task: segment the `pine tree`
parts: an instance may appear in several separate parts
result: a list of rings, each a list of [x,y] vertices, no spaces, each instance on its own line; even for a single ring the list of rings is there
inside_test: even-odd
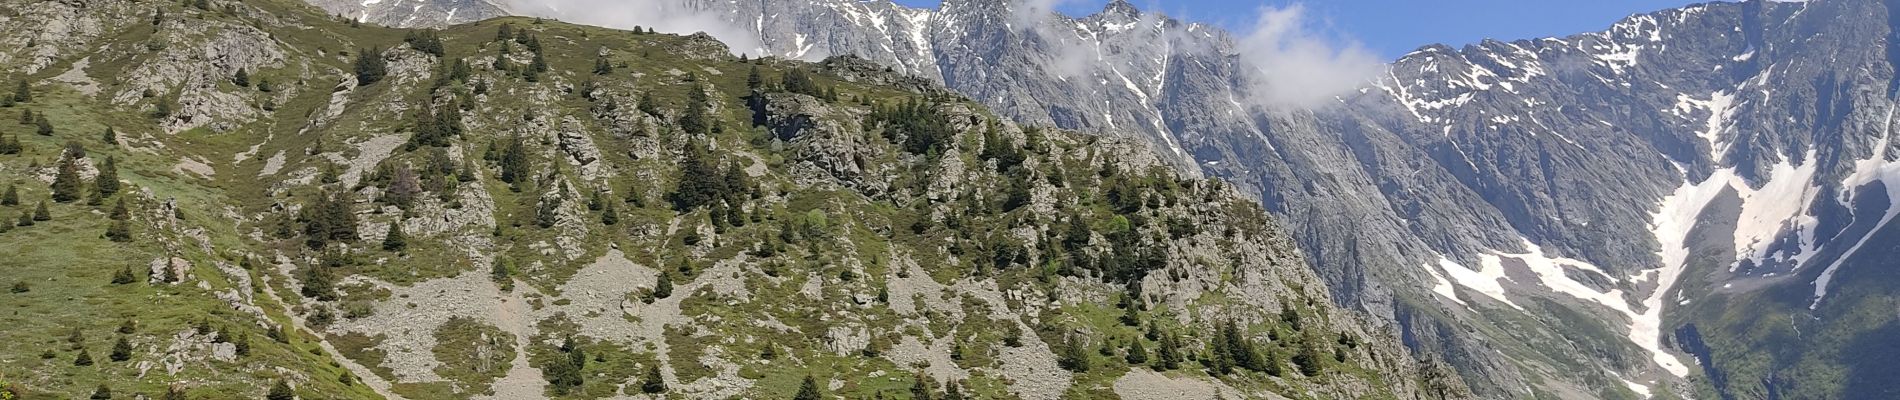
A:
[[[956,381],[951,381],[946,385],[944,395],[941,400],[964,400],[965,398],[962,392],[960,383]]]
[[[235,73],[232,80],[234,84],[240,87],[251,87],[250,74],[243,68],[239,68]]]
[[[115,273],[111,282],[114,284],[119,285],[130,284],[136,282],[136,277],[129,267],[124,267]]]
[[[614,67],[610,60],[604,55],[599,55],[596,60],[594,70],[594,74],[599,75],[609,75],[613,73]]]
[[[321,266],[313,266],[305,268],[302,278],[303,285],[299,292],[304,296],[322,301],[336,300],[334,289],[334,278],[326,268]]]
[[[104,237],[113,242],[123,243],[132,242],[132,237],[128,223],[121,218],[110,223]]]
[[[17,226],[26,227],[35,225],[34,221],[31,217],[31,213],[23,211],[17,220]]]
[[[15,91],[12,98],[15,103],[23,103],[32,101],[32,93],[29,84],[26,80],[22,80],[17,83]]]
[[[109,214],[109,218],[116,221],[123,221],[129,219],[129,209],[127,208],[125,199],[121,197],[113,208]]]
[[[89,398],[93,400],[109,400],[113,398],[112,390],[106,384],[100,384],[90,396]]]
[[[121,336],[115,343],[113,349],[109,355],[109,359],[115,362],[121,362],[128,361],[131,357],[132,348],[128,340]]]
[[[36,207],[31,218],[36,222],[42,222],[49,221],[52,219],[45,202],[41,201]]]
[[[357,238],[357,228],[352,207],[353,201],[349,199],[349,192],[344,191],[319,198],[312,206],[307,208],[305,233],[308,245],[315,249],[321,249],[333,242],[354,242]]]
[[[565,196],[562,194],[558,194],[550,197],[543,197],[539,203],[536,211],[535,220],[537,226],[543,229],[551,228],[559,222],[560,209],[563,205]]]
[[[679,119],[678,123],[682,130],[691,135],[703,135],[708,133],[711,124],[705,110],[709,105],[709,99],[705,92],[705,88],[700,84],[696,82],[688,89],[688,99],[685,109]]]
[[[55,179],[51,186],[53,200],[62,203],[72,202],[81,198],[82,192],[82,184],[75,161],[71,158],[63,158],[60,162]]]
[[[641,389],[644,393],[651,394],[656,394],[665,392],[668,388],[663,379],[661,372],[657,363],[648,366],[641,384]]]
[[[1091,368],[1085,344],[1075,335],[1067,335],[1065,341],[1059,350],[1059,355],[1058,365],[1064,369],[1074,372],[1088,372]]]
[[[115,129],[109,126],[102,135],[102,140],[106,143],[111,145],[115,145],[119,144],[117,136]]]
[[[612,226],[616,225],[619,220],[616,203],[612,201],[606,201],[602,206],[602,212],[601,221],[603,225]]]
[[[108,156],[100,169],[95,181],[95,187],[97,191],[101,196],[108,197],[116,194],[121,188],[119,179],[117,173],[116,156]]]
[[[131,334],[137,332],[137,321],[130,319],[123,321],[117,331],[118,333],[125,334]]]
[[[406,239],[402,229],[400,221],[389,223],[389,228],[382,243],[382,248],[386,251],[400,252],[406,249]]]
[[[510,291],[513,286],[513,280],[510,275],[511,273],[510,260],[504,257],[495,261],[491,267],[491,280],[499,284],[504,291]]]
[[[523,140],[520,136],[516,136],[505,146],[500,159],[500,172],[499,179],[511,184],[510,189],[518,193],[522,190],[527,182],[530,171],[531,160]]]
[[[365,86],[373,84],[383,79],[387,72],[387,62],[382,57],[382,50],[378,48],[371,49],[359,49],[355,63],[355,71],[359,85]]]
[[[1309,334],[1301,337],[1299,345],[1300,349],[1294,356],[1292,360],[1298,367],[1301,373],[1309,377],[1319,375],[1324,369],[1324,357],[1315,343],[1318,340]]]
[[[936,387],[936,382],[930,378],[922,371],[913,374],[914,378],[913,383],[910,388],[911,395],[913,400],[933,400],[935,397]]]
[[[16,206],[20,204],[19,196],[16,185],[9,184],[3,194],[0,194],[0,206]]]
[[[557,395],[565,395],[568,391],[581,386],[584,378],[582,372],[584,368],[586,359],[583,351],[575,342],[571,336],[565,339],[559,349],[566,354],[565,359],[553,361],[544,369],[547,379]]]
[[[759,67],[756,65],[752,65],[747,80],[747,88],[752,91],[759,91],[763,89],[764,79]]]
[[[657,280],[653,294],[656,299],[664,299],[671,296],[673,289],[672,276],[670,271],[662,271]]]
[[[824,398],[818,387],[816,380],[813,376],[807,374],[802,383],[800,389],[794,397],[794,400],[820,400]]]
[[[1161,334],[1159,342],[1157,346],[1157,360],[1159,361],[1153,368],[1164,371],[1178,369],[1181,363],[1184,359],[1179,338],[1171,332]]]
[[[1127,363],[1137,365],[1148,363],[1148,352],[1142,344],[1142,340],[1136,339],[1131,341],[1125,359]]]
[[[279,379],[269,390],[266,395],[266,400],[292,400],[296,397],[286,381]]]
[[[713,161],[704,146],[696,142],[689,142],[687,149],[681,163],[680,177],[678,185],[673,193],[669,194],[669,199],[673,204],[675,210],[683,213],[710,204],[720,197],[725,184]]]
[[[78,366],[90,366],[94,364],[94,362],[87,349],[81,348],[75,358],[73,365]]]
[[[55,131],[49,120],[45,117],[43,113],[39,113],[35,119],[36,133],[41,136],[54,136]]]
[[[24,149],[17,136],[10,136],[0,133],[0,155],[11,155],[20,154]]]
[[[1124,305],[1124,314],[1119,318],[1121,323],[1127,326],[1136,327],[1141,326],[1141,319],[1139,313],[1140,305],[1124,296],[1125,307]]]

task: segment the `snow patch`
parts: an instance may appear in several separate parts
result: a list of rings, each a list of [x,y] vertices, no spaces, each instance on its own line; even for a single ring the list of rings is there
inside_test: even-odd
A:
[[[1448,275],[1460,285],[1488,296],[1521,311],[1525,309],[1508,299],[1500,280],[1508,279],[1500,263],[1490,262],[1484,262],[1479,265],[1484,269],[1478,270],[1472,270],[1462,265],[1447,259],[1441,259],[1440,264]]]
[[[1428,264],[1424,269],[1431,275],[1435,282],[1432,291],[1458,304],[1468,306],[1470,305],[1457,296],[1455,288],[1449,280],[1435,268]],[[1448,270],[1455,268],[1463,268],[1453,261],[1441,255],[1439,261],[1439,266]]]
[[[1842,181],[1842,191],[1836,198],[1844,205],[1851,204],[1852,197],[1857,196],[1860,188],[1874,182],[1881,182],[1885,188],[1889,203],[1888,208],[1878,223],[1847,250],[1836,258],[1813,282],[1815,288],[1810,310],[1816,309],[1828,293],[1828,287],[1840,267],[1875,235],[1900,213],[1900,191],[1900,163],[1887,161],[1891,130],[1896,106],[1891,107],[1887,118],[1883,123],[1881,136],[1876,142],[1873,155],[1867,159],[1856,161],[1854,165],[1854,172]]]

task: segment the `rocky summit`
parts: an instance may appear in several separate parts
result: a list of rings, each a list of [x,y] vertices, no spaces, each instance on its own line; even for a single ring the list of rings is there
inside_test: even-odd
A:
[[[1203,178],[1139,138],[1093,135],[1012,118],[926,78],[850,56],[808,63],[791,57],[739,55],[712,37],[602,28],[500,14],[478,2],[364,1],[353,14],[289,0],[91,1],[0,0],[0,61],[9,72],[0,111],[19,122],[0,125],[0,272],[0,343],[0,399],[413,399],[794,398],[1455,399],[1475,395],[1448,359],[1408,351],[1414,342],[1376,317],[1344,307],[1295,239],[1246,187]],[[435,30],[389,27],[416,21],[455,23]],[[370,19],[363,15],[398,9],[418,14]]]

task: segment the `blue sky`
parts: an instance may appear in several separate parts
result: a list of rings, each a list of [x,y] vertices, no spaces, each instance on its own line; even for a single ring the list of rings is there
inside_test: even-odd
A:
[[[1310,21],[1324,32],[1356,40],[1384,58],[1392,59],[1425,44],[1443,43],[1455,46],[1477,42],[1486,38],[1509,40],[1566,35],[1603,29],[1624,16],[1695,3],[1687,0],[1321,0],[1300,2],[1283,0],[1128,0],[1144,10],[1158,10],[1180,19],[1218,24],[1233,29],[1249,28],[1262,5],[1281,7],[1297,3],[1304,4]],[[1098,11],[1107,0],[1068,0],[1059,8],[1070,15],[1085,15]],[[899,3],[914,6],[935,7],[939,0],[893,0]]]

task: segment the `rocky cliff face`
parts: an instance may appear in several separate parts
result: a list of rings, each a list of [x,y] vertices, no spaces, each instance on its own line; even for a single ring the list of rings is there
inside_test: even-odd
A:
[[[47,37],[102,20],[89,34],[0,52],[0,64],[28,72],[4,109],[24,112],[27,123],[0,126],[0,176],[10,200],[0,211],[23,221],[0,231],[0,247],[10,248],[5,342],[34,344],[0,349],[0,391],[29,398],[77,398],[97,391],[211,399],[290,395],[348,398],[784,398],[806,390],[828,397],[1131,398],[1464,398],[1470,393],[1441,360],[1414,360],[1398,335],[1340,306],[1272,216],[1232,185],[1179,173],[1144,141],[1019,125],[930,82],[845,57],[818,63],[735,57],[710,37],[646,34],[515,17],[414,32],[346,20],[297,2],[266,0],[183,4],[0,2],[0,38]]]

